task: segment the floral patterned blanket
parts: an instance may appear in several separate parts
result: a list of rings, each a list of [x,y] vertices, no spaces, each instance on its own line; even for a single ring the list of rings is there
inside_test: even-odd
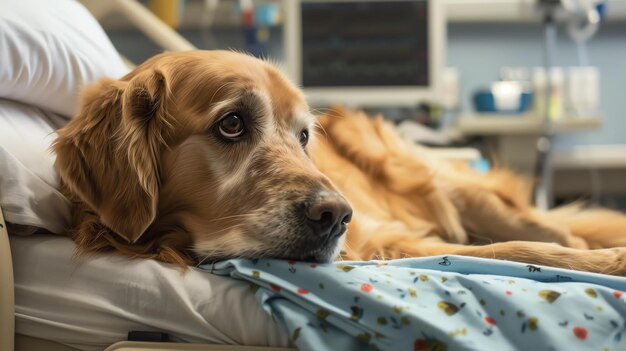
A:
[[[433,257],[385,261],[352,262],[346,261],[324,264],[278,260],[231,260],[201,267],[210,272],[248,281],[259,302],[290,335],[295,345],[301,350],[481,350],[626,350],[626,294],[626,278],[609,276],[503,261],[454,256]]]

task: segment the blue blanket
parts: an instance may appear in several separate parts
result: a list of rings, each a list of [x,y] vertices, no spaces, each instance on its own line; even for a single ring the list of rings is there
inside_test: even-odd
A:
[[[468,350],[626,350],[626,295],[626,279],[616,277],[501,261],[454,256],[433,257],[385,261],[351,262],[347,261],[323,264],[278,260],[231,260],[201,267],[208,271],[248,281],[261,304],[287,332],[300,350]]]

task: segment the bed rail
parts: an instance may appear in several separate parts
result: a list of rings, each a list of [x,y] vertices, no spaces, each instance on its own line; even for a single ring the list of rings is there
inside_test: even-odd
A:
[[[105,349],[105,351],[298,351],[297,349],[293,348],[264,347],[254,346],[230,345],[220,345],[198,344],[176,343],[137,342],[123,341],[114,344]]]
[[[185,51],[196,50],[195,46],[151,12],[139,2],[135,0],[111,0],[107,1],[95,0],[81,0],[80,2],[99,20],[106,15],[112,12],[116,12],[123,15],[135,26],[148,37],[165,50],[172,51]]]
[[[1,207],[0,210],[0,350],[14,350],[14,335],[15,319],[14,315],[15,311],[14,300],[14,286],[12,260],[7,228],[3,216]]]

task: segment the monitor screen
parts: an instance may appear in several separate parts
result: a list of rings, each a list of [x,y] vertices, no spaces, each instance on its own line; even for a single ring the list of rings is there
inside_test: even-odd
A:
[[[301,2],[301,62],[302,86],[311,88],[326,87],[371,87],[406,86],[425,87],[429,85],[428,4],[427,0],[403,1],[386,1],[343,1],[321,2]]]

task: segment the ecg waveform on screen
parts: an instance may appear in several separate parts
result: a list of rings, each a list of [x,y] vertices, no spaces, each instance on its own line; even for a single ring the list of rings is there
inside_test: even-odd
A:
[[[378,1],[356,2],[306,3],[302,5],[302,79],[304,87],[377,86],[428,86],[428,32],[427,1]]]
[[[326,66],[309,66],[310,71],[309,73],[313,75],[322,75],[330,71],[350,71],[350,74],[357,76],[391,76],[398,75],[405,76],[413,74],[415,72],[415,68],[413,64],[394,65],[388,64],[369,65],[361,64],[347,64],[339,63],[330,67]]]

